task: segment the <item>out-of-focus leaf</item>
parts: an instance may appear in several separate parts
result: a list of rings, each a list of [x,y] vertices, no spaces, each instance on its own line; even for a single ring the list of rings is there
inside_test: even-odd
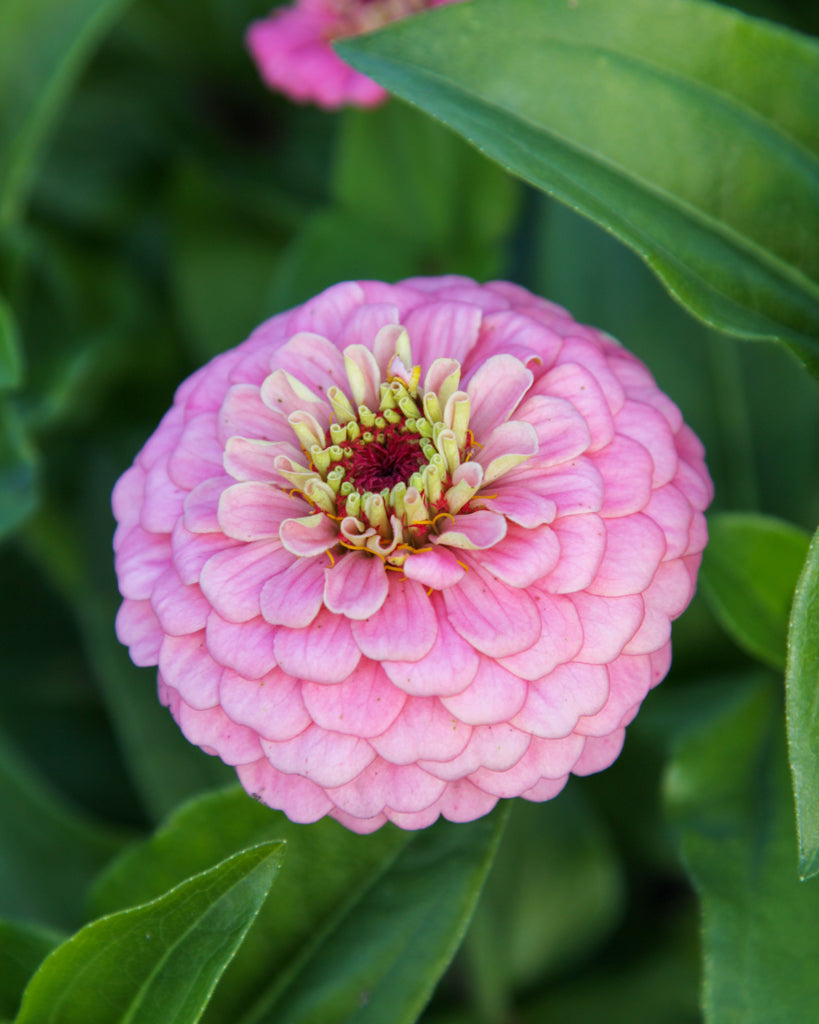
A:
[[[81,921],[86,891],[99,870],[124,845],[124,836],[88,822],[67,806],[37,778],[4,737],[0,736],[0,913],[67,928],[75,926]]]
[[[281,863],[283,843],[269,842],[248,849],[191,878],[150,903],[94,921],[54,951],[35,974],[26,991],[16,1024],[179,1024],[193,1024],[198,1021],[228,963],[232,960],[267,896]]]
[[[464,934],[495,853],[509,810],[501,806],[485,818],[463,825],[441,820],[413,836],[395,860],[362,896],[349,905],[346,913],[274,987],[240,1022],[245,1024],[406,1024],[416,1021]]]
[[[19,387],[22,382],[23,372],[23,362],[16,323],[11,308],[5,300],[0,295],[0,391],[11,390]]]
[[[722,513],[709,518],[709,543],[704,556],[700,578],[705,594],[723,626],[742,648],[776,669],[784,669],[788,617],[794,590],[809,543],[809,536],[796,526],[775,518],[747,513]]]
[[[273,980],[321,934],[386,868],[410,837],[390,826],[369,837],[358,836],[328,818],[312,825],[293,824],[283,815],[251,799],[239,786],[195,797],[174,813],[152,838],[125,851],[102,876],[92,896],[92,912],[97,915],[150,899],[201,868],[250,844],[278,838],[287,842],[287,853],[276,888],[276,899],[263,907],[239,957],[230,965],[204,1020],[236,1022],[262,996]]]
[[[5,226],[20,214],[44,141],[61,107],[94,48],[129,1],[125,0],[6,0],[0,8],[0,174],[0,227]]]
[[[749,338],[781,340],[819,374],[819,157],[819,136],[815,114],[819,98],[819,48],[813,41],[718,5],[694,0],[636,0],[624,5],[603,0],[473,0],[399,22],[384,31],[343,41],[337,47],[346,61],[457,130],[499,163],[602,224],[643,256],[671,290],[693,312],[718,328]]]
[[[774,1021],[807,1021],[819,1018],[819,975],[814,968],[819,954],[819,886],[799,882],[796,869],[796,843],[778,685],[772,680],[745,684],[734,690],[720,713],[703,723],[681,745],[666,779],[666,798],[672,820],[680,829],[683,855],[702,902],[705,971],[704,1005],[707,1024],[770,1024]]]
[[[0,920],[0,1017],[12,1018],[16,1015],[24,989],[44,958],[64,938],[62,934],[36,926],[4,920]]]
[[[788,735],[790,758],[794,786],[799,843],[799,868],[803,879],[819,873],[819,773],[817,769],[819,746],[819,529],[814,535],[795,593],[789,626],[786,682]]]
[[[38,466],[34,448],[26,434],[17,412],[10,402],[0,397],[0,539],[20,526],[34,511],[38,498]]]

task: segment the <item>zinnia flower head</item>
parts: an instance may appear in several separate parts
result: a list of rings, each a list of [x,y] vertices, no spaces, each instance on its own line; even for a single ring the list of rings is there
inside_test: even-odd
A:
[[[292,4],[278,8],[267,18],[253,23],[247,31],[246,44],[266,84],[299,102],[310,102],[329,110],[344,106],[373,107],[387,99],[387,92],[370,78],[356,71],[336,54],[331,45],[333,40],[372,31],[394,21],[423,10],[459,0],[297,0]]]
[[[114,491],[116,566],[123,600],[116,627],[136,664],[159,666],[159,694],[189,740],[234,766],[247,792],[301,823],[329,815],[365,833],[390,820],[405,828],[426,827],[440,815],[461,822],[486,814],[501,797],[552,798],[573,774],[597,772],[618,757],[627,724],[670,665],[670,622],[689,604],[707,535],[703,512],[713,495],[702,446],[645,366],[606,334],[575,322],[567,312],[513,284],[444,277],[388,283],[343,283],[261,325],[244,344],[215,358],[179,386],[173,405]]]

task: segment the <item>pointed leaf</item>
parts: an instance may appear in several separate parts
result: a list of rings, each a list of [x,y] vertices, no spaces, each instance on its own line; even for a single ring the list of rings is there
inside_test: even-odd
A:
[[[819,195],[819,141],[814,114],[819,100],[819,46],[807,38],[701,0],[634,0],[624,5],[601,0],[472,0],[401,21],[381,32],[342,41],[337,51],[355,67],[455,129],[507,169],[597,221],[644,257],[673,293],[698,316],[721,329],[750,338],[780,339],[819,374],[819,232],[815,231]]]
[[[808,878],[819,873],[819,775],[817,771],[817,752],[819,748],[819,529],[813,538],[795,593],[789,626],[786,680],[788,737],[795,795],[799,844],[799,864],[802,877]]]
[[[723,513],[709,517],[709,545],[706,549],[700,578],[704,593],[724,628],[744,650],[777,669],[784,668],[788,616],[794,589],[810,540],[804,531],[782,520],[749,513]]]
[[[281,862],[283,843],[269,842],[248,849],[195,876],[150,903],[94,921],[54,951],[43,964],[27,988],[16,1024],[118,1024],[188,1024],[198,1020],[223,972],[246,935],[268,893]]]
[[[15,1017],[26,985],[43,960],[64,937],[59,933],[37,926],[4,920],[0,920],[0,1017]]]

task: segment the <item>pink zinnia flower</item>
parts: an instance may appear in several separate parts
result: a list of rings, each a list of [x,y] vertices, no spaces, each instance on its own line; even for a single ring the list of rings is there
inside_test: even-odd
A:
[[[621,750],[626,725],[670,665],[670,623],[690,602],[707,533],[703,513],[713,494],[701,444],[642,363],[602,332],[577,324],[566,311],[512,284],[445,277],[388,283],[343,283],[261,325],[246,342],[214,359],[179,386],[172,407],[114,490],[116,564],[123,601],[116,627],[137,665],[159,665],[159,694],[189,740],[234,766],[247,792],[301,823],[329,814],[360,833],[389,821],[407,829],[427,826],[440,815],[461,822],[486,814],[501,797],[552,798],[569,778],[606,768]]]
[[[459,0],[297,0],[293,4],[275,9],[268,18],[253,23],[247,31],[246,43],[266,84],[299,102],[311,102],[325,109],[336,109],[346,105],[371,108],[387,99],[387,92],[370,78],[356,71],[335,53],[331,44],[333,40],[372,31],[394,21],[423,10]]]

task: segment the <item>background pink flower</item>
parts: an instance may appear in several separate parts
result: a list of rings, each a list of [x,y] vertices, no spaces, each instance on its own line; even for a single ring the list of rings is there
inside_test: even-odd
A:
[[[597,772],[618,757],[627,723],[670,665],[670,622],[690,603],[706,537],[704,511],[713,494],[701,444],[643,364],[607,335],[574,322],[567,312],[513,284],[446,277],[387,283],[344,283],[261,325],[244,344],[215,358],[181,385],[171,408],[114,490],[116,568],[123,597],[116,630],[138,665],[159,665],[159,694],[190,741],[234,766],[248,793],[304,823],[329,814],[359,832],[371,831],[389,819],[404,828],[426,827],[440,815],[461,822],[487,813],[501,797],[551,798],[573,773]]]
[[[382,87],[344,62],[334,51],[331,44],[333,40],[374,30],[390,22],[429,8],[459,0],[297,0],[293,4],[278,8],[267,18],[253,23],[248,29],[246,43],[266,84],[299,102],[310,102],[329,110],[345,106],[372,107],[384,101],[388,94]]]

